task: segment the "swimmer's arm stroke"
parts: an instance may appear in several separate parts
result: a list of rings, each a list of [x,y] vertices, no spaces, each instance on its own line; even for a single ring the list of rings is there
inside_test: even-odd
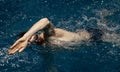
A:
[[[40,20],[33,25],[23,36],[24,37],[22,37],[15,42],[10,48],[8,52],[9,54],[13,54],[18,51],[18,52],[22,52],[26,47],[28,44],[29,39],[37,32],[40,30],[44,29],[49,23],[50,25],[50,21],[46,18],[44,18]]]

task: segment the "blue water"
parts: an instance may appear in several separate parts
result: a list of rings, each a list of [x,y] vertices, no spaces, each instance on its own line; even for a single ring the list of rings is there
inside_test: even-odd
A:
[[[76,46],[70,47],[75,49],[74,50],[68,49],[52,50],[49,48],[44,47],[35,45],[30,45],[21,53],[16,53],[13,55],[8,55],[7,51],[8,51],[10,45],[12,45],[17,38],[16,35],[23,31],[25,31],[29,29],[35,22],[44,17],[45,17],[49,18],[50,22],[51,20],[55,26],[58,27],[71,31],[75,31],[78,29],[80,29],[88,27],[98,28],[98,25],[101,25],[104,31],[107,31],[115,33],[120,33],[120,26],[119,28],[120,22],[120,0],[0,0],[0,72],[120,72],[120,46],[116,46],[114,43],[101,42],[84,44]],[[103,22],[107,26],[102,26]]]

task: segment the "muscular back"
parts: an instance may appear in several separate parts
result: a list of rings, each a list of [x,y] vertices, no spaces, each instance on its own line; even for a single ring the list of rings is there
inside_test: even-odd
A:
[[[90,37],[89,33],[85,31],[82,31],[79,33],[70,32],[63,29],[58,28],[54,28],[54,34],[50,36],[43,36],[48,38],[44,38],[48,40],[45,41],[49,42],[49,44],[57,42],[56,43],[59,41],[60,43],[60,41],[65,42],[70,42],[77,41],[81,41],[89,39]]]
[[[43,33],[39,36],[42,37],[44,39],[45,43],[51,44],[52,43],[58,43],[56,42],[60,41],[64,42],[62,41],[67,42],[79,41],[83,41],[89,39],[90,37],[89,33],[85,30],[82,30],[77,33],[73,32],[70,32],[63,29],[58,28],[54,28],[53,24],[51,22],[43,29]]]

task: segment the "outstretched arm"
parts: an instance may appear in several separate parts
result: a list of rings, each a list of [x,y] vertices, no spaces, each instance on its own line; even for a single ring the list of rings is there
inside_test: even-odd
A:
[[[27,32],[23,35],[24,36],[19,39],[10,47],[9,54],[12,54],[18,51],[20,52],[24,50],[26,47],[28,43],[28,41],[34,34],[40,30],[44,29],[50,22],[49,21],[47,18],[44,18],[40,20],[31,27],[28,31],[29,32]]]

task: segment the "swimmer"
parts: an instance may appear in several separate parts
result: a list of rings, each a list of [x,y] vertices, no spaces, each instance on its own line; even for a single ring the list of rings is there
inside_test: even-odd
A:
[[[10,47],[9,54],[13,54],[18,51],[18,52],[22,52],[27,46],[30,43],[36,43],[40,45],[47,45],[52,44],[56,45],[54,44],[58,45],[62,44],[62,43],[58,43],[55,41],[62,41],[63,43],[64,45],[64,42],[68,42],[66,43],[77,41],[81,41],[81,42],[83,41],[92,40],[94,41],[101,40],[101,36],[102,37],[104,33],[101,30],[97,29],[90,28],[81,30],[78,32],[70,32],[60,28],[55,28],[53,24],[46,18],[44,18],[40,20],[33,25],[24,35],[20,38]],[[41,34],[37,35],[36,33],[41,30],[42,30],[43,32]]]

